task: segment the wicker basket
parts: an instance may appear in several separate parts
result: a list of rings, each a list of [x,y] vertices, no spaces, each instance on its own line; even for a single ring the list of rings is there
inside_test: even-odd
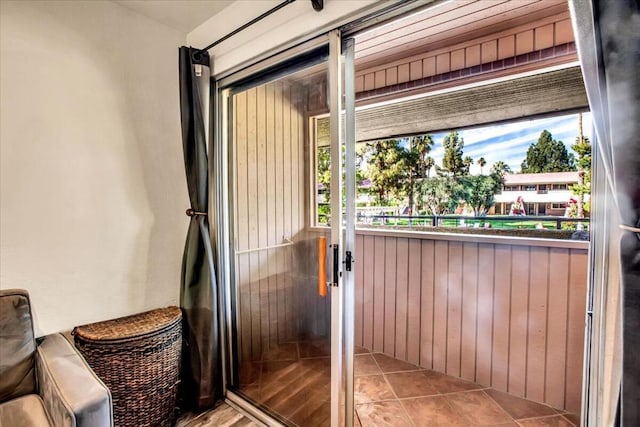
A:
[[[179,380],[182,339],[181,310],[177,307],[167,307],[127,317],[76,327],[73,332],[75,344],[92,368],[111,391],[113,401],[115,427],[170,426],[174,424],[177,389]]]

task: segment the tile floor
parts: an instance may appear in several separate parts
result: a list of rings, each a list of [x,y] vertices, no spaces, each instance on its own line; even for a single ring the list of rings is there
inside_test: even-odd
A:
[[[539,403],[530,401],[454,377],[421,368],[379,353],[370,353],[358,347],[355,358],[355,385],[356,425],[366,426],[528,426],[580,426],[578,417]],[[245,365],[241,371],[239,392],[273,414],[278,414],[282,421],[293,426],[309,427],[329,425],[329,384],[330,372],[329,345],[323,342],[285,344],[263,355],[262,361]],[[187,424],[183,427],[218,425],[220,424]],[[249,425],[245,424],[223,424],[228,425]]]
[[[258,427],[258,425],[238,411],[226,403],[222,403],[212,410],[200,414],[188,413],[180,417],[176,424],[176,427]]]

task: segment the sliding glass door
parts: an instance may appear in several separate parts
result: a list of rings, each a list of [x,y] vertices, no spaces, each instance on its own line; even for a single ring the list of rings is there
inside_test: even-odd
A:
[[[244,78],[237,79],[220,90],[226,124],[226,143],[228,159],[229,237],[227,259],[229,263],[229,335],[231,353],[227,388],[235,396],[239,396],[284,424],[301,426],[322,425],[352,425],[353,391],[345,395],[345,387],[353,388],[353,338],[345,340],[345,332],[354,333],[345,322],[345,283],[349,284],[350,262],[353,252],[353,228],[344,235],[345,201],[343,184],[344,132],[340,114],[342,107],[342,61],[339,32],[332,32],[309,49]],[[313,117],[328,117],[328,157],[320,160],[316,149],[318,133]],[[324,227],[317,227],[315,208],[320,197],[329,219]],[[315,173],[318,161],[326,162],[326,185],[320,192]]]

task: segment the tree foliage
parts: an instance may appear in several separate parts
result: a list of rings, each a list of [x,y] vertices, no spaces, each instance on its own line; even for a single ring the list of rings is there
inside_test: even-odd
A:
[[[407,161],[407,157],[405,151],[400,144],[400,141],[396,139],[389,139],[368,144],[369,152],[370,177],[373,191],[376,196],[377,203],[382,206],[389,205],[391,195],[401,199],[408,173],[406,165]]]
[[[319,147],[317,151],[317,175],[318,183],[324,187],[325,191],[325,201],[329,203],[330,197],[330,180],[331,176],[330,163],[330,150],[328,146],[326,147]]]
[[[425,161],[426,175],[427,178],[430,177],[430,173],[431,169],[435,166],[435,161],[432,157],[428,156]]]
[[[429,213],[433,215],[440,215],[453,212],[458,205],[462,191],[462,187],[453,177],[447,176],[437,176],[426,179],[422,181],[420,191],[418,197]]]
[[[317,208],[318,221],[322,223],[328,223],[330,215],[330,182],[331,176],[330,163],[330,150],[328,146],[324,147],[318,147],[317,152],[317,180],[318,184],[322,185],[324,191],[323,196],[324,204],[319,204]]]
[[[551,133],[547,130],[543,130],[540,135],[537,142],[533,144],[528,148],[525,160],[521,163],[521,173],[534,173],[557,172],[572,171],[576,170],[574,156],[568,152],[563,142],[554,140]]]
[[[492,166],[489,172],[493,175],[498,175],[503,178],[505,174],[511,174],[512,170],[505,162],[501,161],[496,161]]]
[[[482,176],[483,172],[483,169],[487,162],[486,161],[484,157],[480,157],[477,161],[477,163],[480,167],[480,173]]]
[[[494,204],[494,196],[501,188],[505,174],[514,173],[504,161],[497,161],[491,165],[488,176],[483,174],[488,163],[484,157],[478,158],[476,162],[480,167],[480,175],[470,175],[470,169],[474,162],[473,158],[464,154],[464,140],[455,130],[445,136],[442,141],[444,153],[440,166],[430,154],[435,143],[431,135],[421,135],[408,138],[383,140],[359,145],[357,152],[358,183],[367,178],[371,181],[370,193],[377,206],[408,206],[408,214],[413,215],[422,213],[440,215],[454,213],[461,204],[477,216],[486,214]],[[579,195],[581,201],[590,191],[591,146],[587,138],[578,137],[572,148],[578,159],[568,152],[563,142],[555,140],[549,131],[543,130],[536,143],[530,145],[522,165],[522,172],[536,173],[570,171],[579,168],[582,180],[571,188],[574,194]],[[325,186],[325,202],[330,201],[330,159],[328,147],[319,147],[317,160],[318,168],[318,182]],[[325,208],[329,214],[329,208],[327,204],[318,208]],[[585,202],[585,211],[588,211],[588,202]],[[435,167],[436,174],[430,174]]]
[[[430,158],[430,163],[434,162],[432,158],[428,156],[434,144],[434,142],[431,135],[412,136],[409,140],[409,148],[407,152],[409,166],[412,168],[414,176],[418,178],[422,178],[426,176],[427,166]]]
[[[571,187],[572,193],[578,196],[578,203],[576,215],[578,217],[584,217],[584,213],[590,213],[590,200],[585,200],[585,195],[590,195],[591,185],[591,164],[592,158],[591,154],[592,148],[588,138],[578,136],[574,144],[571,148],[578,154],[577,163],[576,161],[579,172],[579,182]]]
[[[317,206],[319,221],[323,223],[328,223],[331,212],[331,208],[330,204],[331,198],[331,169],[330,146],[322,146],[317,148],[317,183],[321,185],[323,189],[323,203]],[[360,146],[356,146],[356,186],[368,177],[361,167],[365,161],[366,151],[366,147]],[[344,145],[342,149],[343,156],[346,149]],[[343,192],[343,201],[346,195]],[[343,180],[345,177],[344,170],[343,172]]]
[[[470,175],[462,177],[460,180],[462,190],[460,194],[461,199],[465,201],[466,206],[472,208],[475,216],[483,215],[495,204],[494,196],[501,187],[502,183],[502,177],[496,174],[486,176],[484,175]]]
[[[442,168],[437,168],[438,174],[443,176],[446,175],[456,177],[468,174],[470,164],[468,159],[463,158],[464,139],[460,137],[457,131],[451,131],[443,140],[444,156],[442,160]]]
[[[417,189],[417,183],[424,179],[427,173],[427,161],[434,162],[428,155],[435,142],[430,135],[424,135],[411,137],[408,142],[408,148],[404,153],[405,160],[408,170],[408,176],[406,181],[405,190],[408,196],[409,215],[413,214],[415,202],[415,196]],[[421,203],[417,204],[421,207]]]
[[[468,175],[470,170],[471,165],[474,163],[473,158],[470,156],[465,156],[463,160],[464,168],[461,175],[464,176]]]

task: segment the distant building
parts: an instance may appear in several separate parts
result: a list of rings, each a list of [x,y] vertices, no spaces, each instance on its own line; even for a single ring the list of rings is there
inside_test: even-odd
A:
[[[566,208],[572,196],[570,188],[574,184],[578,183],[578,172],[531,173],[527,174],[508,174],[504,176],[504,184],[501,192],[495,195],[495,215],[508,215],[511,206],[518,198],[522,197],[527,215],[564,216]]]

